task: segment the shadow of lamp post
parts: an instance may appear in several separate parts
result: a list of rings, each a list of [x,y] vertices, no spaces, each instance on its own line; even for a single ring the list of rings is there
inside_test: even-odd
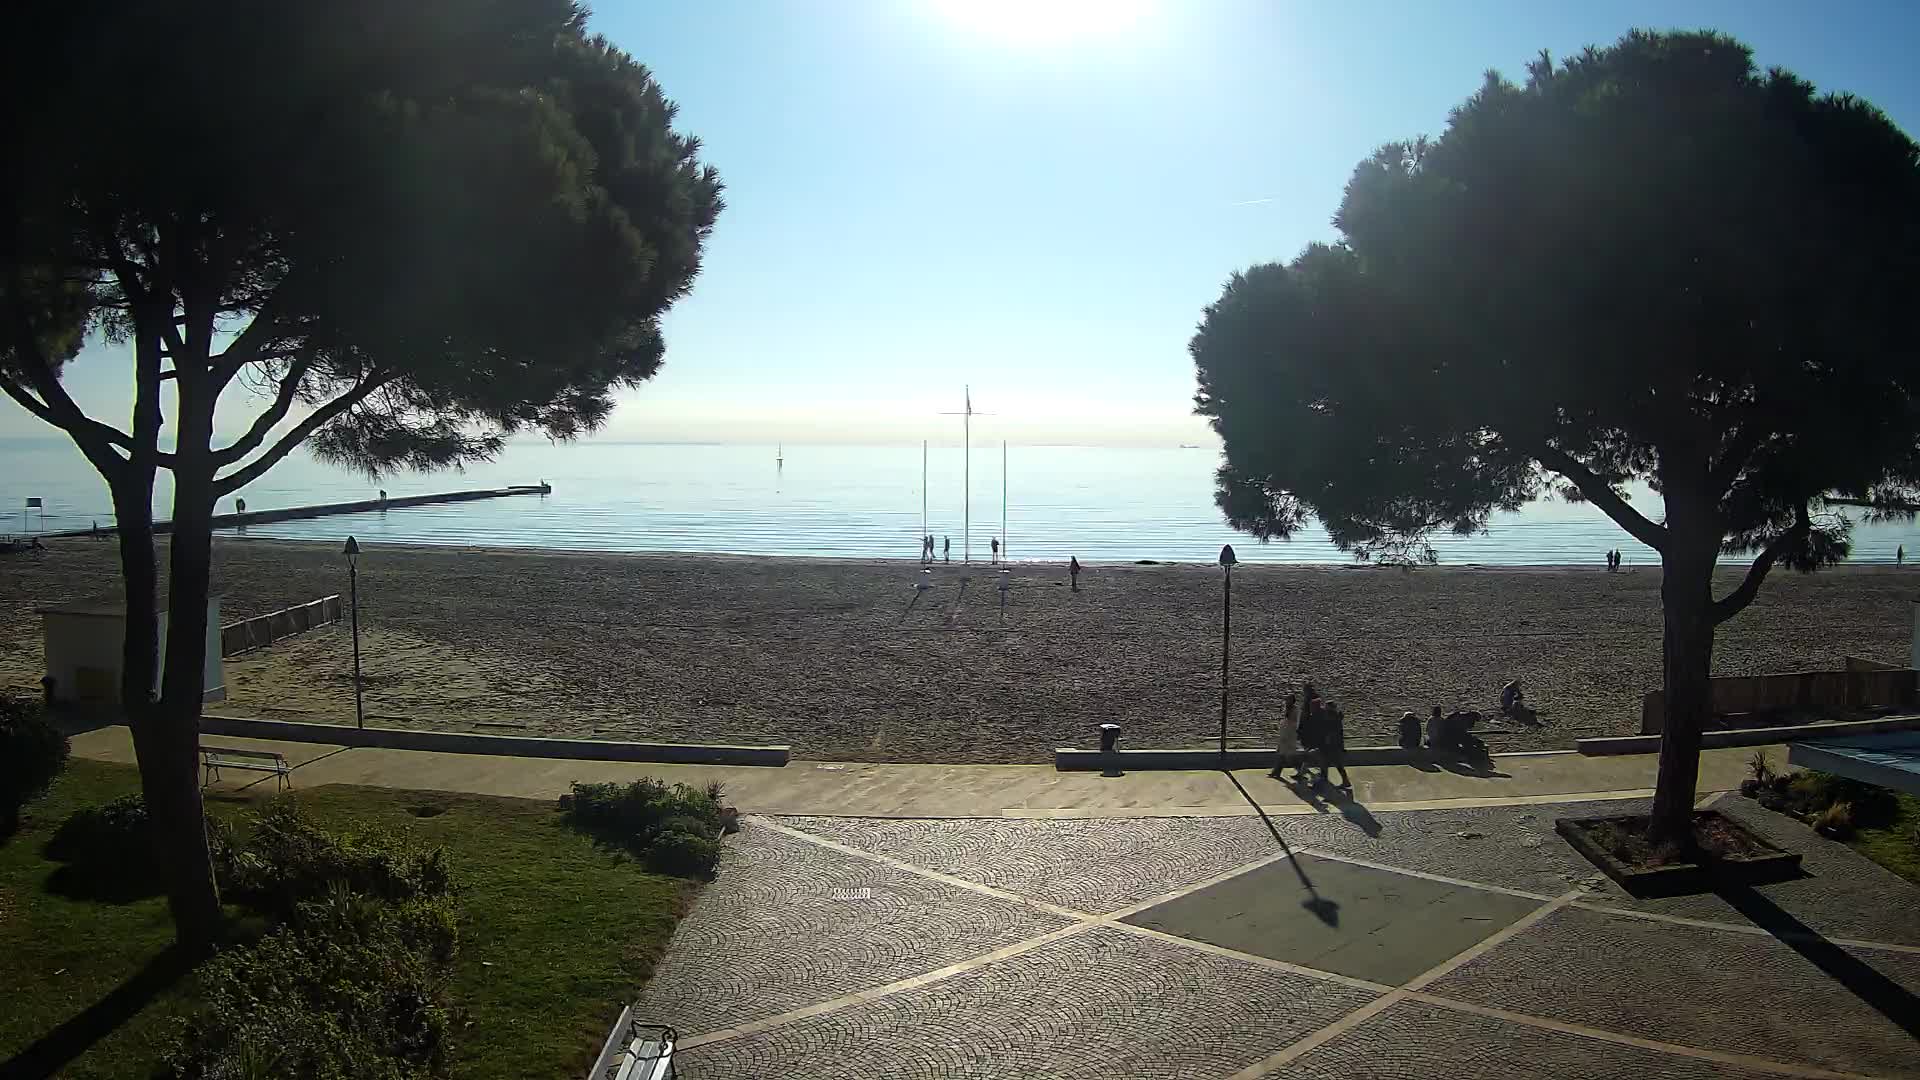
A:
[[[1230,544],[1223,547],[1217,560],[1224,570],[1223,585],[1223,604],[1222,671],[1220,710],[1220,763],[1223,771],[1229,771],[1227,753],[1229,668],[1231,571],[1238,560]]]
[[[349,564],[351,628],[354,667],[353,674],[356,718],[356,729],[364,729],[364,718],[362,697],[363,687],[361,672],[361,661],[357,611],[357,558],[360,550],[355,538],[350,535],[345,542],[344,553]]]

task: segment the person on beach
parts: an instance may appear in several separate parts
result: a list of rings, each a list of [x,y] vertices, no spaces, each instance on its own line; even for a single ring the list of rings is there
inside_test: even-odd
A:
[[[1904,561],[1904,544],[1897,546],[1896,553],[1896,566],[1902,565]]]
[[[1300,751],[1298,701],[1296,694],[1288,693],[1276,740],[1277,755],[1275,765],[1270,774],[1274,779],[1281,779],[1284,771],[1291,765],[1294,781],[1304,779],[1304,760]]]
[[[990,538],[990,543],[992,556],[991,561],[997,564],[998,560],[1000,545],[998,537]]]
[[[1438,704],[1432,706],[1427,726],[1426,739],[1426,746],[1431,749],[1439,749],[1444,745],[1445,737],[1445,726],[1441,708]]]
[[[1420,719],[1415,712],[1409,710],[1404,712],[1399,723],[1398,741],[1401,748],[1407,751],[1415,751],[1420,748],[1422,741],[1422,727]]]
[[[951,547],[950,535],[943,538],[943,551],[944,561],[950,563]]]
[[[1522,705],[1524,698],[1524,693],[1518,680],[1512,680],[1502,688],[1500,699],[1500,710],[1503,716],[1512,717]]]
[[[1076,557],[1070,556],[1069,569],[1072,591],[1078,592],[1078,577],[1081,571],[1081,564],[1079,564]]]
[[[1350,790],[1353,786],[1344,764],[1344,713],[1335,702],[1327,702],[1322,711],[1323,715],[1318,752],[1321,765],[1320,783],[1324,785],[1330,780],[1330,769],[1339,769],[1342,778],[1339,787]]]

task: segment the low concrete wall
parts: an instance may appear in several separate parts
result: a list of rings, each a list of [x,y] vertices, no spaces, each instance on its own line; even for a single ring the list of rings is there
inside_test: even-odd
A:
[[[202,716],[200,733],[232,737],[319,743],[347,746],[563,759],[784,767],[789,761],[790,747],[783,745],[765,747],[554,739],[384,728],[360,729],[338,725],[230,717]]]
[[[1753,728],[1704,732],[1702,738],[1702,749],[1764,745],[1801,739],[1830,738],[1920,729],[1920,716],[1908,715],[1871,720]],[[1658,753],[1662,737],[1658,735],[1631,736],[1576,739],[1577,751],[1584,755]]]
[[[224,626],[220,630],[221,656],[232,656],[256,648],[265,647],[278,640],[338,621],[342,613],[341,598],[336,594]]]
[[[1218,750],[1188,749],[1154,749],[1120,750],[1109,756],[1096,749],[1056,748],[1054,765],[1058,771],[1104,770],[1110,762],[1122,771],[1167,770],[1212,770],[1221,768],[1222,756]],[[1343,762],[1349,766],[1471,761],[1461,755],[1437,754],[1423,748],[1410,751],[1394,746],[1348,747]],[[1225,762],[1233,769],[1271,769],[1277,760],[1275,748],[1228,747]],[[1490,755],[1496,757],[1563,755],[1572,751],[1548,751]]]
[[[1739,677],[1717,677],[1711,680],[1713,712],[1717,715],[1735,714],[1796,707],[1855,707],[1881,705],[1907,706],[1916,704],[1917,671],[1891,668],[1883,670],[1816,671]],[[1643,696],[1641,734],[1656,735],[1665,727],[1665,692],[1656,690]]]

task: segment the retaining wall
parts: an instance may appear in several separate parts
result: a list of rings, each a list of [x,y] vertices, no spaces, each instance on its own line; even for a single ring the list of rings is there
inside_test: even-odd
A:
[[[221,656],[226,657],[269,645],[278,640],[338,621],[342,618],[343,610],[340,596],[335,594],[309,602],[223,626],[220,635]]]

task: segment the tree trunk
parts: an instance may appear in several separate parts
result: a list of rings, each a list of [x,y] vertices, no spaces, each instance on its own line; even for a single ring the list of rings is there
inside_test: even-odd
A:
[[[177,940],[188,949],[201,949],[212,942],[220,922],[220,907],[213,881],[201,809],[197,755],[197,722],[184,728],[154,696],[158,668],[157,573],[151,504],[152,472],[147,472],[143,483],[139,479],[114,485],[114,501],[126,598],[121,697],[133,740],[142,783],[142,794],[152,822]],[[179,623],[169,627],[169,653],[179,638]],[[192,668],[197,682],[201,666]]]
[[[1665,711],[1657,782],[1648,836],[1656,842],[1689,840],[1693,810],[1696,795],[1701,736],[1711,712],[1711,660],[1714,632],[1711,591],[1716,545],[1712,540],[1688,544],[1676,536],[1663,558],[1662,600],[1663,616],[1663,679]]]
[[[211,433],[189,418],[183,401],[181,436],[177,439],[173,523],[170,545],[169,605],[166,654],[155,726],[170,777],[180,777],[169,783],[165,815],[150,808],[162,838],[163,855],[171,868],[171,894],[178,933],[186,945],[210,944],[221,923],[220,902],[207,842],[197,765],[199,723],[203,704],[211,556],[212,476],[206,450]]]

